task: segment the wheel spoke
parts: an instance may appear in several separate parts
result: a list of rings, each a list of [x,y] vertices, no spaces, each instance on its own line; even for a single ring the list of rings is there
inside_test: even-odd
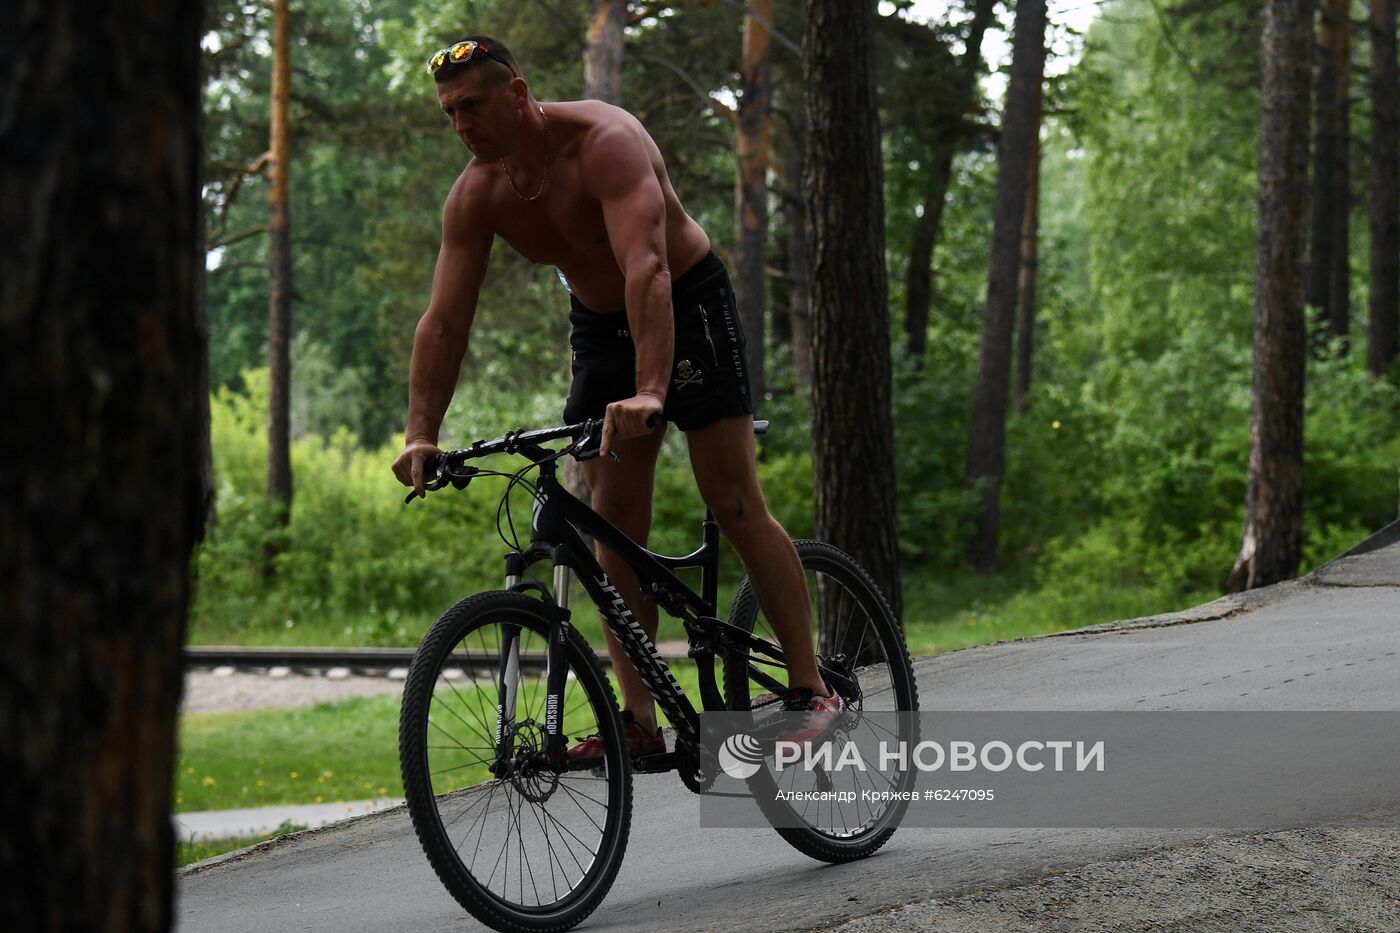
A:
[[[798,542],[798,551],[808,588],[813,642],[826,678],[847,678],[856,692],[850,696],[853,712],[917,710],[912,673],[899,629],[869,579],[852,559],[832,546],[814,542]],[[778,786],[791,791],[806,786],[795,769],[774,775],[762,770],[751,782],[764,810],[781,826],[803,828],[787,838],[807,854],[822,858],[834,842],[846,853],[867,854],[886,840],[907,806],[897,801],[862,801],[859,791],[907,790],[912,784],[912,772],[895,766],[872,773],[838,771],[821,780],[833,790],[857,792],[853,801],[833,795],[824,800],[780,801],[773,792]],[[769,711],[779,698],[754,696],[754,675],[766,659],[742,654],[725,662],[725,687],[755,711]],[[772,639],[772,628],[753,598],[737,599],[732,624]],[[904,724],[894,729],[867,719],[870,737],[903,740]]]
[[[520,925],[532,912],[567,904],[567,911],[588,911],[604,892],[605,884],[580,900],[580,890],[602,871],[615,872],[627,823],[611,816],[630,796],[629,774],[615,768],[603,777],[554,771],[537,764],[547,740],[543,723],[548,698],[547,678],[523,670],[516,687],[514,717],[507,723],[505,771],[476,787],[436,794],[434,786],[454,780],[467,784],[497,759],[499,660],[508,626],[515,631],[520,656],[544,651],[550,626],[537,603],[516,594],[485,594],[460,604],[428,632],[406,685],[401,745],[409,806],[421,841],[448,889],[491,925]],[[591,654],[583,655],[572,639],[567,650],[570,670],[561,699],[565,735],[585,730],[622,739],[609,685]],[[608,746],[608,761],[620,751]]]

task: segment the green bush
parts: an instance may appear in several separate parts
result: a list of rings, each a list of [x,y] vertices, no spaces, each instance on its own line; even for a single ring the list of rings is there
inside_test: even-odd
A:
[[[399,444],[364,449],[344,427],[327,439],[310,433],[293,443],[294,495],[289,524],[280,529],[264,496],[267,377],[263,370],[244,373],[245,393],[221,389],[210,399],[217,515],[194,559],[194,642],[415,644],[433,618],[462,595],[501,586],[506,545],[497,532],[497,508],[508,481],[484,476],[463,493],[451,489],[405,506],[405,491],[389,470]],[[703,511],[680,433],[672,430],[658,466],[652,547],[666,553],[686,553],[698,545]],[[515,397],[501,391],[464,392],[445,426],[443,444],[450,447],[516,427],[557,423],[561,394],[549,390]],[[777,453],[764,457],[760,470],[769,506],[795,537],[811,534],[811,472],[808,454]],[[528,542],[532,501],[527,489],[517,488],[510,498],[516,534]],[[737,585],[743,571],[731,553],[723,557],[727,588]],[[525,461],[503,457],[485,462],[498,469],[519,469]],[[270,544],[277,553],[269,567],[263,553]]]
[[[389,471],[398,444],[363,450],[344,428],[327,439],[310,434],[293,443],[294,496],[289,523],[280,529],[264,496],[266,374],[260,371],[245,374],[246,396],[221,389],[211,403],[217,516],[195,558],[195,638],[246,641],[299,641],[295,626],[309,622],[322,638],[328,632],[362,644],[413,643],[430,617],[463,594],[499,584],[505,548],[496,533],[497,480],[483,480],[464,494],[445,494],[404,505],[404,490]],[[529,535],[529,496],[515,495],[515,523]],[[277,554],[270,568],[264,561],[264,548],[272,544]]]

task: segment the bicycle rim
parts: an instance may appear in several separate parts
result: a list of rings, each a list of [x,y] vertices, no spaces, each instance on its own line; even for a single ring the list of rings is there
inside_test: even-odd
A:
[[[819,662],[840,670],[856,687],[843,693],[850,711],[832,737],[864,743],[881,740],[913,746],[917,741],[917,692],[901,629],[874,581],[849,555],[820,541],[797,541],[796,545],[807,581],[813,640]],[[863,772],[832,772],[832,790],[856,792],[856,803],[790,803],[777,799],[782,791],[793,790],[799,774],[796,768],[770,775],[766,768],[750,779],[750,786],[766,816],[786,839],[807,854],[828,861],[842,861],[871,854],[890,837],[908,805],[896,799],[861,803],[861,790],[905,792],[913,787],[915,772],[895,763]],[[756,721],[781,711],[782,697],[753,681],[746,661],[783,683],[788,679],[782,664],[761,658],[729,658],[725,664],[725,693],[731,709],[754,711]],[[736,596],[730,621],[776,643],[776,635],[746,581]]]
[[[401,714],[400,753],[408,805],[420,842],[444,885],[475,916],[498,929],[565,930],[585,918],[604,897],[620,865],[630,820],[631,770],[622,749],[621,726],[613,693],[591,652],[575,634],[568,645],[569,672],[563,699],[563,731],[571,742],[593,734],[604,736],[603,752],[593,769],[558,772],[529,763],[543,747],[546,698],[544,665],[549,625],[540,602],[518,594],[490,593],[464,600],[443,616],[424,639],[411,667]],[[500,676],[503,648],[513,638],[516,648],[515,716],[507,716],[504,731],[512,765],[502,777],[492,773],[500,714]]]

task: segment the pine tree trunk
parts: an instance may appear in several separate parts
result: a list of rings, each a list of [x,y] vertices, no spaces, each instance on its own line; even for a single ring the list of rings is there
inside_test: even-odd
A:
[[[1261,123],[1259,141],[1259,187],[1254,320],[1254,359],[1249,468],[1241,551],[1230,576],[1230,588],[1235,591],[1276,583],[1294,576],[1300,559],[1303,498],[1303,410],[1307,333],[1303,296],[1303,222],[1305,214],[1308,117],[1308,48],[1311,37],[1311,0],[1268,0],[1262,42]]]
[[[273,49],[274,59],[271,92],[271,128],[269,174],[269,324],[268,353],[270,386],[268,455],[266,481],[266,494],[280,525],[288,523],[292,498],[292,481],[290,457],[290,348],[292,324],[292,274],[288,188],[290,150],[289,115],[290,83],[290,18],[287,0],[273,0]],[[270,544],[265,555],[270,560],[278,549]]]
[[[203,253],[200,190],[200,4],[171,2],[129,6],[17,0],[0,6],[0,84],[7,96],[0,125],[0,199],[9,235],[0,256],[0,343],[7,351],[0,382],[7,437],[0,471],[0,596],[5,622],[0,648],[0,742],[5,766],[0,791],[0,867],[6,929],[163,931],[172,923],[173,839],[170,810],[190,557],[208,501],[201,472],[207,433],[206,339],[197,296]]]
[[[810,272],[808,265],[808,248],[806,210],[803,197],[790,198],[786,205],[788,238],[787,247],[789,286],[788,314],[790,323],[794,388],[800,392],[809,390],[812,383],[812,334]],[[805,132],[799,129],[794,132],[788,160],[788,176],[796,182],[793,186],[795,191],[800,189],[804,168]]]
[[[960,66],[956,91],[955,116],[931,156],[921,213],[910,249],[906,275],[905,352],[920,365],[926,352],[927,331],[932,295],[932,258],[940,229],[954,159],[966,119],[976,100],[976,80],[981,61],[981,49],[985,33],[993,17],[996,0],[976,0]]]
[[[1351,140],[1350,115],[1351,25],[1349,0],[1343,0],[1335,26],[1335,41],[1336,81],[1334,95],[1337,101],[1337,157],[1334,167],[1334,190],[1337,197],[1333,207],[1332,264],[1329,278],[1328,335],[1338,340],[1338,352],[1347,355],[1350,319],[1350,229],[1351,207],[1350,160]]]
[[[874,54],[875,0],[808,0],[804,49],[804,69],[808,143],[804,178],[810,255],[813,344],[812,420],[816,534],[849,552],[870,571],[900,615],[903,602],[898,563],[893,434],[891,412],[891,371],[884,233],[883,181]]]
[[[765,395],[765,373],[766,317],[765,276],[768,222],[767,179],[771,119],[770,34],[764,23],[772,23],[774,0],[748,0],[743,30],[742,59],[742,92],[739,106],[738,173],[736,184],[736,212],[738,219],[735,290],[740,317],[747,337],[746,353],[752,396],[756,410],[761,409]]]
[[[1009,389],[1013,330],[1021,255],[1021,237],[1029,177],[1031,153],[1038,130],[1036,107],[1043,61],[1046,20],[1046,0],[1021,0],[1016,10],[1012,66],[998,152],[997,192],[994,209],[992,245],[978,371],[974,388],[966,469],[966,483],[980,492],[975,535],[970,551],[971,563],[980,570],[991,571],[997,567],[1001,483],[1004,470],[1005,424]]]
[[[1350,40],[1349,0],[1323,0],[1322,14],[1317,33],[1318,62],[1314,99],[1315,140],[1311,203],[1312,247],[1307,277],[1307,303],[1317,308],[1317,329],[1323,334],[1346,337],[1349,314],[1349,154],[1350,138],[1348,114],[1349,94]]]
[[[1371,0],[1372,72],[1372,127],[1370,145],[1370,292],[1367,365],[1369,370],[1376,378],[1384,375],[1400,353],[1400,77],[1397,73],[1397,0]]]
[[[1037,298],[1040,142],[1037,134],[1033,146],[1021,240],[1021,261],[1019,273],[1016,337],[1015,396],[1019,410],[1025,411],[1032,380]]]
[[[584,97],[600,100],[620,106],[622,102],[622,73],[624,49],[624,32],[627,20],[627,0],[593,0],[584,53]]]
[[[622,74],[627,6],[626,0],[594,0],[584,50],[584,82],[582,96],[587,99],[597,99],[620,106],[622,99]],[[564,484],[569,492],[587,504],[592,504],[591,491],[580,463],[570,457],[565,459]],[[571,367],[572,355],[568,354],[565,365]]]
[[[927,177],[927,184],[909,253],[905,282],[906,302],[905,327],[905,352],[920,369],[927,350],[927,333],[932,297],[932,257],[941,225],[954,156],[954,141],[950,138],[940,142],[933,154]]]

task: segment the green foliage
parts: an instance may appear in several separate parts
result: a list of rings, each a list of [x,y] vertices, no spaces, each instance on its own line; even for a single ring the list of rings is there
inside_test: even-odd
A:
[[[1257,2],[1220,6],[1118,0],[1090,30],[1083,57],[1052,89],[1043,137],[1038,321],[1032,393],[1008,418],[1001,577],[979,581],[963,564],[974,500],[963,483],[971,389],[977,364],[996,171],[991,132],[972,135],[957,159],[936,250],[927,354],[917,367],[902,354],[902,326],[894,323],[894,403],[900,530],[911,623],[937,648],[1184,605],[1217,594],[1238,546],[1248,450],[1257,128]],[[504,546],[495,533],[501,479],[408,506],[388,467],[399,446],[413,327],[427,302],[444,196],[468,157],[445,126],[421,63],[427,52],[469,32],[488,31],[511,44],[535,93],[546,100],[578,97],[586,2],[475,0],[445,6],[414,0],[304,0],[295,11],[292,213],[296,300],[293,388],[295,498],[290,527],[276,531],[264,502],[266,255],[262,236],[233,239],[267,220],[262,177],[237,175],[267,147],[268,13],[262,6],[222,0],[210,6],[207,190],[210,232],[228,241],[213,252],[207,277],[218,519],[196,558],[195,638],[200,641],[413,644],[436,613],[464,593],[499,585]],[[629,28],[623,100],[656,138],[683,201],[724,256],[733,239],[734,127],[727,109],[738,92],[741,16],[733,3],[652,6]],[[443,444],[461,444],[514,427],[557,422],[566,388],[566,294],[551,269],[529,265],[501,246],[493,253],[460,386],[443,430]],[[1307,375],[1305,569],[1326,560],[1393,516],[1400,413],[1394,382],[1369,380],[1356,362],[1327,355]],[[904,270],[933,146],[948,116],[939,89],[948,83],[967,13],[954,10],[925,30],[882,22],[880,66],[891,320],[902,318]],[[775,430],[759,447],[768,505],[795,536],[811,533],[808,395],[792,384],[791,350],[778,335],[769,347],[767,416]],[[773,44],[774,182],[769,264],[786,269],[786,200],[802,196],[785,160],[802,120],[801,61],[782,41]],[[672,432],[658,467],[652,545],[671,554],[694,547],[701,511],[680,432]],[[1354,306],[1363,306],[1365,223],[1353,223]],[[776,15],[784,37],[801,37],[800,5],[783,4]],[[775,311],[787,301],[787,281],[775,275],[769,293]],[[517,494],[516,527],[528,527],[528,498]],[[274,540],[281,553],[269,574],[261,555]],[[742,571],[727,554],[726,593]],[[991,100],[973,118],[991,122]]]
[[[293,444],[293,473],[297,484],[289,525],[278,531],[262,494],[265,453],[266,371],[244,373],[250,395],[220,389],[211,404],[218,517],[196,557],[195,637],[210,640],[279,641],[301,621],[339,620],[353,642],[368,644],[415,642],[434,613],[473,587],[481,590],[500,578],[502,547],[495,534],[495,500],[476,494],[434,497],[431,506],[403,503],[404,491],[388,469],[397,449],[391,445],[365,450],[343,427],[328,439],[309,434]],[[269,576],[262,557],[265,543],[280,544],[277,561]]]
[[[1363,359],[1339,359],[1335,355],[1312,363],[1308,374],[1305,429],[1305,488],[1303,572],[1334,558],[1373,531],[1396,519],[1396,481],[1400,460],[1400,391],[1394,382],[1372,379],[1363,369]]]
[[[193,641],[200,643],[253,643],[415,645],[434,617],[462,595],[501,586],[506,545],[497,533],[497,508],[508,481],[483,476],[464,492],[450,490],[404,505],[405,490],[390,473],[397,443],[366,450],[344,427],[327,437],[308,432],[292,445],[295,492],[288,527],[278,530],[263,495],[267,390],[266,370],[244,372],[245,394],[222,388],[210,400],[217,516],[194,560]],[[557,423],[563,389],[547,385],[543,391],[514,394],[488,387],[461,393],[442,434],[444,446],[460,445],[516,427]],[[658,467],[652,547],[666,553],[687,553],[699,544],[703,511],[679,432],[672,432]],[[808,453],[776,452],[764,458],[760,473],[770,508],[796,536],[811,534],[811,471]],[[516,533],[528,541],[531,499],[527,490],[518,487],[511,500]],[[726,592],[738,585],[743,569],[731,553],[723,558]],[[502,457],[484,464],[503,470],[520,469],[523,460]],[[278,543],[278,555],[270,573],[264,562],[264,545]],[[596,634],[596,622],[585,616],[579,626]]]

